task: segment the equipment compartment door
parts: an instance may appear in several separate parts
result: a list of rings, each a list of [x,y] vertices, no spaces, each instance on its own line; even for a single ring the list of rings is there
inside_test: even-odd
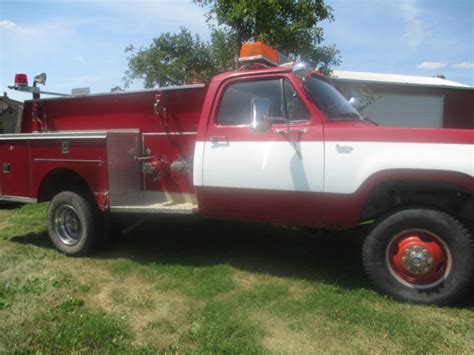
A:
[[[0,142],[0,196],[4,195],[3,194],[3,162],[5,158],[6,151],[5,144]]]
[[[6,196],[29,197],[31,196],[31,183],[30,166],[29,143],[28,141],[2,141],[0,147],[0,172],[1,176],[0,181],[1,191],[1,195]]]

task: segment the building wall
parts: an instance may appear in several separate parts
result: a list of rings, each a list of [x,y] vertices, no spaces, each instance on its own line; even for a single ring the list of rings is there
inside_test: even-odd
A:
[[[334,80],[336,86],[343,94],[347,99],[364,90],[370,90],[374,97],[385,94],[414,95],[420,95],[425,96],[434,95],[443,96],[443,101],[442,126],[445,128],[465,128],[474,129],[474,90],[444,88],[426,87],[398,85],[393,85],[369,83],[350,82],[338,79]]]
[[[3,129],[3,133],[15,133],[18,115],[19,114],[15,111],[11,110],[7,112],[4,112],[1,116],[0,114],[0,119],[1,125]]]
[[[444,99],[442,95],[424,94],[390,93],[384,92],[377,96],[375,101],[363,110],[361,110],[363,115],[375,121],[382,126],[397,127],[410,127],[443,128],[443,103]]]
[[[450,90],[445,92],[444,109],[444,127],[449,128],[467,128],[474,129],[474,90]]]
[[[0,133],[14,133],[16,130],[18,116],[19,102],[10,99],[5,97],[0,97]]]

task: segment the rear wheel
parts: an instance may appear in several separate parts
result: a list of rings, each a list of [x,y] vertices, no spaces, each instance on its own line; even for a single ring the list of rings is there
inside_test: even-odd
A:
[[[93,202],[79,194],[70,191],[66,191],[58,194],[53,198],[49,206],[48,213],[48,228],[49,236],[56,248],[67,255],[76,256],[84,255],[92,251],[94,247],[98,244],[102,235],[100,214]]]
[[[474,245],[472,237],[466,228],[458,221],[449,215],[439,211],[423,209],[410,209],[393,214],[384,220],[374,228],[365,241],[363,249],[364,266],[368,275],[378,288],[398,299],[415,303],[445,305],[454,303],[464,296],[469,290],[474,279]]]

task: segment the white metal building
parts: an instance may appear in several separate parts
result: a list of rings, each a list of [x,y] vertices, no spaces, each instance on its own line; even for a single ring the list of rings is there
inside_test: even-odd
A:
[[[355,96],[361,96],[363,92],[368,93],[375,101],[365,108],[363,114],[383,126],[426,127],[474,128],[474,87],[441,78],[361,72],[335,70],[333,80],[337,88],[348,98]]]

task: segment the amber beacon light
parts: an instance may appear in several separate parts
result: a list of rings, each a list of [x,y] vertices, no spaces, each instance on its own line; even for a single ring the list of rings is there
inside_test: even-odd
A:
[[[270,66],[278,66],[284,63],[290,62],[291,60],[273,48],[269,46],[262,42],[250,42],[242,45],[240,53],[239,62],[243,64],[245,63],[258,62]]]

